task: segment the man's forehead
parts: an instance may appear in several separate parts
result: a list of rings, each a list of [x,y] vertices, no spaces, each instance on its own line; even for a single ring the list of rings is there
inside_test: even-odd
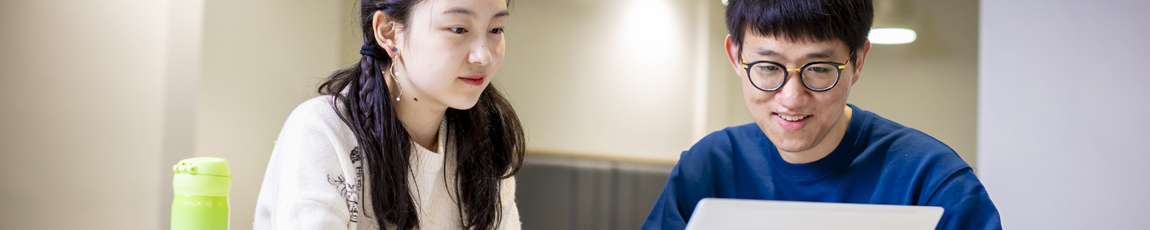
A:
[[[783,52],[765,48],[757,48],[753,53],[758,56],[775,57],[799,57],[809,59],[828,59],[833,58],[839,53],[832,49],[818,49],[802,50],[786,52]]]
[[[819,40],[813,38],[805,39],[795,39],[787,36],[759,35],[749,34],[744,40],[743,52],[760,56],[772,56],[785,57],[804,56],[808,58],[830,58],[847,54],[849,51],[845,43],[837,39]]]

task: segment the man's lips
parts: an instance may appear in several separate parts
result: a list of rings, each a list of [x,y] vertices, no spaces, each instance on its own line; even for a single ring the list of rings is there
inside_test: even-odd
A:
[[[808,115],[790,115],[780,114],[776,113],[779,117],[787,121],[795,122],[798,121],[802,120],[810,116]]]
[[[778,125],[785,130],[790,131],[796,131],[802,129],[806,124],[811,115],[805,115],[793,114],[789,115],[785,114],[775,113],[772,117],[776,118]]]

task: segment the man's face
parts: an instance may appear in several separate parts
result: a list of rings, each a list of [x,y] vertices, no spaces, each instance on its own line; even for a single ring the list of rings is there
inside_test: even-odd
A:
[[[821,143],[838,121],[844,118],[844,108],[851,88],[859,76],[862,67],[856,68],[855,60],[847,61],[851,56],[845,43],[837,39],[826,41],[790,41],[784,37],[757,35],[753,33],[747,33],[742,44],[733,44],[729,35],[726,42],[729,58],[740,78],[745,102],[752,117],[760,128],[779,150],[794,153],[808,150]],[[799,71],[788,70],[787,78],[781,88],[772,92],[763,91],[757,88],[748,80],[747,71],[741,64],[763,60],[772,61],[783,65],[787,68],[799,68],[808,63],[824,61],[848,64],[842,71],[837,84],[831,89],[821,92],[811,91],[803,85]],[[865,56],[865,48],[859,58],[860,62]],[[743,49],[740,58],[739,46]]]

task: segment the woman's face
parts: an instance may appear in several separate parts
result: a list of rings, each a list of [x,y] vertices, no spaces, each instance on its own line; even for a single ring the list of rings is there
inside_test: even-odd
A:
[[[509,15],[506,0],[423,0],[412,8],[408,27],[400,27],[395,35],[396,45],[399,49],[399,64],[396,69],[400,92],[404,100],[417,99],[419,103],[434,103],[456,109],[464,110],[473,107],[484,90],[493,80],[494,74],[504,59],[505,44],[503,30]]]

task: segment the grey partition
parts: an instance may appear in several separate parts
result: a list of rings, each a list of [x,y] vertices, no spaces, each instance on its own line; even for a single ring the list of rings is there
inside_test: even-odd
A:
[[[1150,160],[1150,89],[1149,55],[1150,51],[1150,0],[1070,0],[1048,1],[1008,0],[983,0],[981,10],[978,110],[978,175],[1000,213],[1003,226],[1012,229],[1150,229],[1150,168],[1146,165]]]
[[[668,165],[562,157],[534,154],[528,154],[524,167],[517,177],[518,185],[517,192],[518,206],[524,229],[550,229],[557,230],[580,229],[638,229],[658,197],[672,167]]]

